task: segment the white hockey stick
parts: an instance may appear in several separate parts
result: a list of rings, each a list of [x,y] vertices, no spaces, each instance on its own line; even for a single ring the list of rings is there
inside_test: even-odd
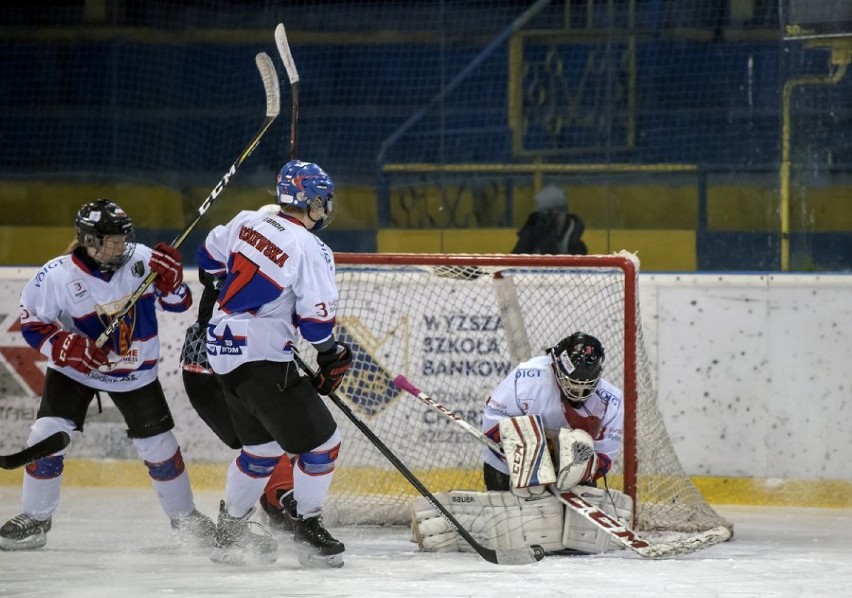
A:
[[[298,118],[299,104],[299,86],[300,82],[298,73],[288,42],[285,29],[283,23],[279,23],[275,31],[275,38],[278,51],[289,78],[291,89],[291,111],[290,144],[289,155],[291,160],[296,159],[297,149]]]
[[[491,563],[506,565],[520,565],[531,564],[541,560],[545,553],[539,545],[508,550],[494,550],[480,544],[424,485],[410,470],[352,410],[336,393],[332,392],[328,397],[390,462],[406,479],[441,515],[480,556]],[[316,374],[301,358],[294,350],[294,359],[304,373],[313,378]]]
[[[225,174],[208,195],[197,211],[197,216],[172,243],[173,247],[178,248],[197,225],[202,217],[214,203],[240,167],[253,152],[280,112],[280,88],[274,64],[269,56],[262,52],[256,55],[255,61],[263,82],[266,99],[266,112],[264,121],[249,143],[243,150]],[[124,317],[133,307],[156,278],[157,273],[152,270],[128,299],[124,306],[118,311],[96,341],[98,348],[103,347],[117,328]]]
[[[574,511],[642,557],[650,559],[667,559],[691,553],[727,540],[731,538],[731,531],[723,526],[699,533],[685,539],[662,543],[653,543],[641,538],[636,532],[621,523],[596,506],[590,503],[577,493],[569,490],[561,492],[551,488],[556,497]],[[463,419],[439,403],[412,384],[405,376],[399,375],[392,380],[397,387],[419,399],[428,406],[438,411],[492,450],[502,455],[502,450],[500,445]]]

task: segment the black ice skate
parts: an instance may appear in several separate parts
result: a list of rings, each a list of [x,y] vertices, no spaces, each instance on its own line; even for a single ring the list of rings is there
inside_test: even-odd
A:
[[[6,522],[0,529],[0,550],[10,551],[36,550],[46,545],[46,534],[51,528],[51,517],[43,521],[36,520],[25,514],[21,514]]]
[[[213,539],[213,550],[210,557],[214,562],[236,565],[251,563],[274,563],[278,556],[276,540],[258,523],[248,521],[255,509],[250,510],[247,514],[239,518],[229,515],[225,505],[225,501],[221,501],[217,527]],[[261,535],[250,530],[252,526],[262,531]]]
[[[294,536],[294,541],[297,547],[299,560],[302,565],[308,567],[331,567],[335,568],[342,567],[344,563],[343,559],[344,545],[333,537],[323,526],[320,515],[309,518],[294,517],[292,521],[295,529]]]
[[[265,494],[261,496],[260,501],[261,506],[268,518],[268,524],[272,530],[288,533],[293,533],[295,528],[292,522],[292,518],[296,517],[296,503],[292,490],[289,491],[277,490],[278,505],[270,504]]]
[[[194,509],[191,513],[171,520],[171,526],[175,536],[180,544],[188,548],[197,547],[210,547],[216,530],[216,526],[209,517]]]

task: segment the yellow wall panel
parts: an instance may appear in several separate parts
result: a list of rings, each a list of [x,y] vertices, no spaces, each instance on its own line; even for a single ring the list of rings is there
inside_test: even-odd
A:
[[[795,230],[833,231],[852,231],[852,187],[846,186],[833,186],[822,188],[810,188],[805,190],[802,199],[805,203],[805,210],[797,209],[795,213],[804,215],[804,222],[801,217],[797,220],[795,214],[791,214],[791,227]]]
[[[345,185],[345,186],[337,186],[335,194],[335,209],[337,213],[334,219],[334,227],[339,229],[354,230],[363,230],[378,229],[377,195],[374,186]]]
[[[683,229],[696,227],[698,220],[698,194],[696,186],[640,185],[611,184],[607,185],[562,185],[568,200],[569,209],[580,216],[588,227],[594,228]],[[513,226],[520,227],[534,207],[534,194],[531,187],[515,187],[513,194]]]
[[[183,204],[181,194],[169,188],[147,185],[114,183],[92,184],[27,182],[29,183],[0,183],[0,204],[5,212],[2,218],[2,224],[28,226],[66,226],[74,223],[75,216],[81,205],[99,198],[106,198],[115,201],[128,212],[136,226],[158,228],[183,228]]]
[[[40,265],[55,257],[64,253],[77,234],[74,226],[56,227],[0,226],[0,265],[8,266],[17,265]]]
[[[777,191],[766,187],[745,185],[714,185],[707,188],[707,228],[712,231],[757,231],[780,230],[780,216],[778,210],[779,201]]]
[[[587,228],[582,237],[583,242],[586,244],[589,254],[603,254],[610,253],[610,231],[605,229],[589,229]]]
[[[624,250],[637,253],[641,263],[642,271],[695,271],[697,267],[695,232],[691,230],[676,231],[670,230],[612,230],[609,252]]]
[[[442,246],[441,231],[435,230],[384,229],[377,232],[377,252],[382,253],[442,253]]]
[[[489,254],[496,253],[510,253],[517,240],[515,229],[499,228],[493,229],[453,229],[443,231],[443,253],[452,253]]]

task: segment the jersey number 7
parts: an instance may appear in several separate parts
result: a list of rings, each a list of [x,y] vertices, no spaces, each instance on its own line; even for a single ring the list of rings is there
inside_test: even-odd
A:
[[[282,288],[274,283],[270,278],[260,273],[258,265],[241,253],[234,253],[231,258],[228,269],[228,275],[219,294],[218,300],[219,308],[228,313],[240,313],[249,312],[254,313],[264,305],[280,296]]]

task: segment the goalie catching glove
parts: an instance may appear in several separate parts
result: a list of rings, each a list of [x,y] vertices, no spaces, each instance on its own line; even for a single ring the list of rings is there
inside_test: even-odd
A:
[[[84,374],[88,374],[92,370],[108,363],[108,354],[98,347],[94,340],[79,334],[66,331],[58,331],[52,340],[51,357],[56,365],[70,367]]]
[[[183,281],[183,277],[182,258],[179,250],[161,241],[153,248],[151,257],[149,261],[149,266],[152,271],[156,272],[158,276],[154,280],[154,285],[159,292],[163,294],[168,294],[176,292],[180,287]]]
[[[351,366],[352,360],[352,352],[348,345],[338,342],[329,351],[318,353],[317,358],[318,371],[311,380],[313,385],[319,394],[328,396],[339,387],[345,374]]]
[[[559,490],[568,490],[579,484],[593,482],[597,467],[597,455],[595,451],[594,442],[590,435],[583,430],[564,427],[559,431],[559,451],[558,455],[559,469],[557,473],[556,486]]]

